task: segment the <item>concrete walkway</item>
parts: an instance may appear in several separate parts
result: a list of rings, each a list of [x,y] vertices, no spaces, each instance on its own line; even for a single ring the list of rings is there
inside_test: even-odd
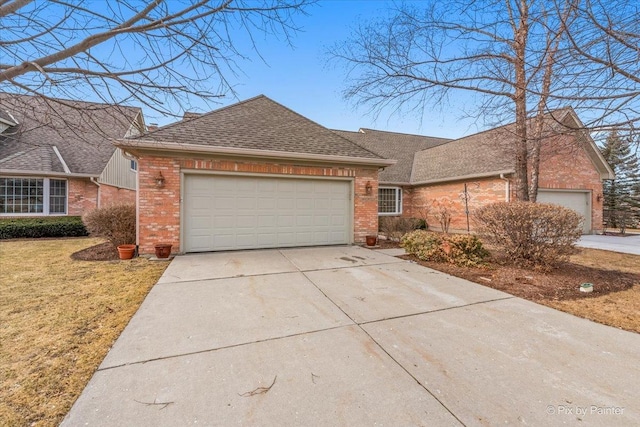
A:
[[[606,250],[616,252],[640,255],[640,235],[636,235],[623,237],[603,235],[583,235],[576,245],[580,247]]]
[[[184,426],[188,425],[335,426],[571,425],[640,426],[640,335],[600,325],[374,251],[353,246],[186,255],[175,258],[115,344],[61,425],[66,426]]]

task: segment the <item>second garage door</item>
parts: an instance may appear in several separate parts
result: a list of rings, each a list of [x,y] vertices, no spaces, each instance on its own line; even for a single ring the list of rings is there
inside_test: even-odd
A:
[[[185,175],[183,206],[183,251],[189,252],[342,244],[350,243],[351,229],[351,185],[350,181],[286,178],[213,175]]]
[[[537,200],[540,203],[548,203],[555,204],[572,209],[584,217],[584,222],[583,233],[587,234],[591,232],[591,222],[590,193],[586,191],[564,191],[539,189]]]

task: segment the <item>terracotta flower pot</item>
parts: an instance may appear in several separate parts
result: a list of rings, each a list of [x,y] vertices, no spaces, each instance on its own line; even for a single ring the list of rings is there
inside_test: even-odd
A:
[[[119,256],[119,258],[123,260],[132,259],[134,255],[136,249],[136,245],[126,244],[128,245],[119,245],[117,248]]]
[[[373,235],[368,235],[370,236],[366,236],[366,245],[369,246],[376,246],[377,240],[377,236]]]
[[[161,259],[165,259],[169,257],[171,253],[171,251],[172,245],[167,243],[159,243],[154,246],[155,250],[155,254],[157,258]]]

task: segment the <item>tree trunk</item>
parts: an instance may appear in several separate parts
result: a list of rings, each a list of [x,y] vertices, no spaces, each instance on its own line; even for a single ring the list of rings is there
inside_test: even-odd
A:
[[[526,95],[527,83],[525,65],[526,46],[528,35],[528,6],[526,0],[520,0],[520,18],[519,25],[514,28],[515,36],[514,46],[515,56],[514,66],[515,70],[515,89],[514,93],[516,131],[515,163],[515,195],[518,200],[525,201],[529,201],[528,184],[528,161],[527,126],[527,114]]]

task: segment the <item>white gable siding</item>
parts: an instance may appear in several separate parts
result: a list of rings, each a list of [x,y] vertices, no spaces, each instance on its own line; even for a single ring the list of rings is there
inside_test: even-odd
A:
[[[123,151],[117,147],[98,180],[99,182],[121,188],[136,190],[136,177],[137,173],[131,169],[131,159],[125,157]]]

